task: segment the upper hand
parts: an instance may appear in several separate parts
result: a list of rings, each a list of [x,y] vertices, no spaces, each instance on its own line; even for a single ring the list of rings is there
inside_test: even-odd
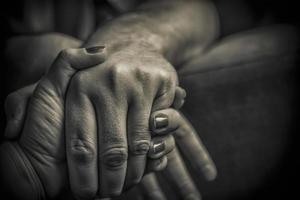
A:
[[[170,107],[173,102],[177,80],[177,76],[175,71],[171,65],[158,53],[148,51],[141,47],[132,46],[116,52],[108,56],[105,62],[95,67],[80,71],[73,77],[69,86],[66,102],[66,139],[68,163],[70,172],[71,186],[72,190],[81,193],[83,188],[88,190],[87,195],[95,194],[99,190],[102,196],[119,195],[122,191],[123,186],[129,186],[139,182],[145,171],[147,153],[149,149],[151,140],[151,135],[149,129],[149,121],[151,112],[156,110]]]

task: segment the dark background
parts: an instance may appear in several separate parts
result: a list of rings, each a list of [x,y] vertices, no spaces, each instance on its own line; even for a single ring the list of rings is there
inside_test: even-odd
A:
[[[295,69],[284,78],[281,85],[276,85],[271,81],[259,80],[266,84],[258,84],[250,88],[245,84],[241,84],[239,89],[235,86],[220,88],[214,91],[220,93],[219,98],[222,98],[222,92],[230,96],[231,88],[235,88],[235,90],[249,90],[250,93],[259,90],[266,92],[278,89],[280,95],[288,96],[289,100],[286,109],[289,109],[289,118],[283,115],[281,119],[285,122],[284,125],[288,134],[281,138],[277,147],[281,151],[278,155],[278,161],[271,167],[262,165],[257,169],[257,174],[261,175],[260,171],[265,172],[265,177],[254,181],[249,181],[249,189],[247,189],[247,181],[240,178],[233,178],[232,181],[228,175],[222,183],[217,182],[215,186],[224,186],[224,183],[231,187],[243,185],[244,189],[236,190],[227,188],[223,190],[230,190],[234,193],[223,198],[226,199],[293,199],[298,197],[300,184],[299,133],[299,106],[298,87],[297,87],[299,71],[296,66]],[[255,21],[262,19],[267,15],[271,17],[272,23],[286,23],[291,24],[299,28],[300,22],[299,6],[297,5],[297,1],[278,1],[270,0],[228,1],[216,0],[217,4],[225,10],[219,15],[230,15],[230,13],[241,12],[240,8],[241,2],[246,2],[249,14],[247,16]],[[5,117],[3,108],[5,98],[12,89],[6,84],[14,72],[9,68],[9,64],[5,61],[4,52],[5,44],[8,38],[14,35],[8,23],[11,16],[17,18],[21,18],[23,4],[19,1],[3,1],[1,6],[0,27],[1,67],[0,71],[1,75],[0,110],[0,130],[3,134],[5,126]],[[224,35],[228,35],[236,31],[241,31],[258,25],[251,22],[244,26],[242,24],[240,30],[232,29],[230,27],[238,23],[242,23],[248,19],[238,19],[233,17],[225,22],[227,28],[222,30]],[[255,151],[253,155],[251,152],[240,158],[241,163],[251,163],[251,157],[260,157],[254,161],[263,160],[264,154],[264,147],[261,152]],[[220,131],[224,128],[226,129],[226,120],[229,120],[230,114],[224,117],[224,122],[223,127],[219,126],[215,127],[208,122],[198,129],[212,129],[215,131]],[[231,165],[231,169],[222,170],[231,173],[231,171],[238,171],[241,176],[245,172],[243,164]],[[217,154],[219,155],[221,150],[212,143],[213,138],[206,138],[207,144],[212,148],[212,155]],[[268,140],[257,140],[257,146],[268,146]],[[224,157],[234,153],[235,149],[227,148],[227,151],[223,151]],[[234,138],[224,137],[223,144],[234,142]],[[271,102],[267,106],[261,109],[269,108],[272,109],[277,105]],[[274,131],[274,136],[276,136],[276,123],[270,130]],[[274,141],[270,141],[270,148],[276,147]],[[195,108],[191,105],[186,107],[187,111]],[[225,7],[230,2],[237,2],[229,5],[237,5]],[[214,199],[223,199],[216,194]],[[253,142],[250,136],[246,141]],[[253,180],[255,180],[255,174],[251,174]],[[218,192],[222,193],[222,189],[218,188]],[[255,120],[253,117],[245,120]],[[4,135],[0,134],[2,141]],[[230,183],[237,180],[241,182]],[[273,121],[275,122],[280,119],[280,117]],[[208,98],[207,101],[215,101]],[[278,153],[275,149],[272,153]],[[233,91],[231,96],[235,96]],[[212,91],[210,88],[207,92]],[[227,168],[229,165],[224,164]],[[259,182],[256,181],[258,180],[264,180]],[[282,112],[274,112],[277,114]],[[247,142],[243,145],[247,146]],[[253,186],[254,182],[257,186]],[[269,117],[273,116],[265,115]]]

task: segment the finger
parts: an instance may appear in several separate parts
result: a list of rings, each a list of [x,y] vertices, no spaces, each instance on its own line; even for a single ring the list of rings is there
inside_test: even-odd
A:
[[[182,88],[178,86],[177,85],[175,92],[175,96],[172,107],[176,109],[180,109],[183,105],[184,104],[186,95],[186,91]]]
[[[207,150],[198,135],[193,127],[185,117],[181,114],[177,116],[179,121],[181,122],[177,129],[174,132],[175,141],[182,153],[189,162],[196,172],[201,171],[206,179],[209,180],[213,180],[215,179],[217,175],[217,171],[215,165],[210,156]]]
[[[147,165],[145,173],[146,174],[153,172],[156,172],[161,171],[165,169],[168,163],[168,161],[167,156],[162,156],[164,157],[161,157],[157,159],[148,159],[147,161]]]
[[[163,109],[168,108],[173,104],[175,96],[176,90],[177,84],[178,86],[178,81],[176,72],[174,72],[172,78],[170,79],[164,79],[162,82],[161,89],[158,91],[155,99],[152,106],[152,112]]]
[[[79,49],[73,48],[64,50],[60,52],[60,53],[52,65],[49,71],[43,79],[42,77],[41,83],[50,82],[55,88],[58,95],[64,97],[70,78],[74,75],[76,71],[94,66],[103,62],[105,58],[105,50],[103,46],[95,46],[97,47],[83,48],[77,48]],[[38,85],[44,85],[43,83]],[[50,85],[46,83],[45,85]]]
[[[194,128],[188,121],[180,112],[174,109],[170,108],[154,112],[151,115],[150,126],[153,133],[163,135],[161,134],[166,134],[172,132],[174,133],[175,140],[179,147],[195,169],[197,171],[201,170],[207,180],[212,180],[216,178],[217,173],[215,165],[210,157],[208,152],[198,136]]]
[[[5,104],[5,110],[7,121],[7,123],[5,131],[5,138],[8,139],[16,139],[21,133],[22,128],[24,123],[27,106],[27,104],[36,86],[36,84],[32,84],[28,86],[27,86],[16,91],[10,94],[9,95],[6,99]]]
[[[136,184],[140,182],[144,173],[146,165],[147,155],[149,150],[151,135],[149,129],[149,120],[151,109],[151,103],[147,102],[142,103],[140,102],[144,102],[140,99],[131,102],[128,113],[128,133],[127,133],[129,148],[129,152],[127,172],[125,186],[127,188]]]
[[[194,200],[201,199],[201,196],[196,187],[191,177],[190,176],[188,171],[176,147],[173,151],[168,154],[168,164],[166,168],[162,172],[163,175],[167,180],[174,188],[175,190],[173,191],[177,191],[179,196],[180,196],[180,199],[192,199]]]
[[[154,200],[165,200],[167,199],[162,190],[156,177],[154,173],[151,173],[144,176],[140,185],[139,186],[145,199]]]
[[[81,68],[90,67],[103,61],[103,52],[91,54],[86,49],[69,49],[62,52],[53,64],[49,72],[42,79],[37,86],[31,98],[28,110],[31,110],[26,115],[26,121],[19,142],[22,148],[26,148],[30,155],[34,155],[30,158],[34,159],[33,165],[38,170],[43,183],[47,185],[46,192],[50,197],[56,196],[62,188],[66,187],[65,181],[65,177],[62,173],[61,169],[62,163],[47,164],[47,168],[45,168],[44,163],[49,163],[48,156],[52,157],[60,161],[65,159],[65,154],[60,152],[65,152],[64,135],[63,129],[64,125],[62,119],[64,119],[64,114],[65,94],[70,77],[78,71],[81,63]],[[37,162],[35,158],[41,156],[47,158]],[[43,127],[43,132],[37,135],[37,131]],[[36,133],[34,137],[32,140],[32,133]],[[31,145],[33,140],[36,145]],[[92,58],[89,60],[86,58]]]
[[[166,136],[159,136],[153,137],[148,154],[148,157],[154,159],[158,159],[166,155],[173,150],[175,146],[175,142],[173,137],[172,135],[168,135]]]
[[[184,123],[183,118],[182,118],[180,113],[176,110],[171,108],[167,108],[169,109],[165,109],[157,111],[151,113],[150,121],[150,125],[152,133],[153,134],[157,135],[161,135],[170,133],[174,131]]]
[[[128,154],[128,148],[126,132],[127,112],[127,106],[123,103],[118,104],[114,103],[114,97],[104,97],[107,98],[112,98],[101,102],[96,100],[95,100],[94,104],[97,108],[97,112],[98,130],[98,146],[99,158],[98,165],[99,193],[101,197],[108,197],[117,196],[121,194],[125,179],[126,173]]]
[[[96,196],[98,190],[97,145],[97,125],[95,112],[92,104],[87,96],[83,95],[77,95],[71,82],[66,101],[66,145],[67,159],[69,174],[69,180],[72,193],[76,199],[91,199]]]

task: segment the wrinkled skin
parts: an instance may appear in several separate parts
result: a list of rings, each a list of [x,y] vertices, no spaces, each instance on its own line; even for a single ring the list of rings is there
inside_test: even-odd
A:
[[[183,120],[181,120],[185,118],[182,118],[180,114],[177,114],[175,110],[173,111],[167,111],[163,112],[164,114],[169,116],[169,124],[165,129],[161,130],[151,130],[158,133],[156,134],[165,134],[171,132],[173,132],[176,127],[186,127],[188,128],[178,129],[182,132],[186,131],[186,133],[189,133],[191,129],[192,129],[190,124]],[[184,100],[185,94],[180,94],[180,92],[178,96],[176,92],[176,96],[180,97],[175,99],[174,106],[178,108],[182,105]],[[172,171],[178,171],[182,170],[175,165],[181,166],[182,164],[183,163],[176,164],[169,166],[172,168],[173,165],[174,170]],[[193,185],[191,178],[190,180],[188,180],[192,182],[189,183],[194,190],[189,192],[193,192],[197,197],[198,192],[197,191]],[[23,93],[25,97],[30,95],[30,90],[29,92],[27,87],[24,94],[24,91]],[[203,148],[205,149],[202,145],[201,143],[200,146],[196,148],[202,149]],[[18,97],[23,95],[11,95],[11,97],[18,96]],[[9,130],[11,131],[7,131],[7,133],[10,132],[16,132],[16,130],[13,131]],[[21,106],[22,106],[26,105],[26,101],[25,103],[21,104]],[[194,136],[190,138],[194,141]],[[157,114],[157,111],[155,114],[155,112],[151,115]],[[190,136],[187,135],[187,138],[191,137]],[[184,173],[188,173],[185,170]],[[89,70],[93,69],[94,68],[90,68]],[[177,183],[181,182],[179,180]],[[19,101],[17,102],[21,102],[23,101]],[[86,191],[82,191],[83,193]],[[86,193],[83,195],[87,195]],[[208,163],[211,162],[210,160]],[[82,161],[81,163],[78,164],[82,164]],[[9,134],[6,135],[9,136]],[[181,140],[177,141],[180,142],[180,141]],[[14,98],[9,98],[12,99]],[[15,101],[10,101],[13,102]],[[10,106],[13,107],[15,106]],[[198,158],[201,159],[203,158]],[[80,158],[79,161],[80,163]]]
[[[123,15],[97,29],[82,46],[87,47],[105,44],[107,51],[107,57],[104,63],[95,67],[79,71],[73,76],[66,97],[66,102],[56,101],[50,87],[46,83],[46,88],[51,90],[45,93],[51,99],[43,100],[44,94],[35,94],[44,83],[42,81],[33,94],[33,100],[36,95],[48,106],[65,105],[65,111],[57,114],[56,118],[48,117],[38,119],[35,126],[27,125],[30,121],[27,115],[23,131],[30,132],[26,127],[40,127],[39,120],[52,121],[62,128],[61,124],[56,121],[62,114],[66,115],[66,151],[71,188],[76,198],[89,198],[99,191],[101,196],[119,195],[125,183],[125,188],[140,181],[144,173],[146,164],[146,154],[150,146],[149,118],[151,112],[170,107],[174,99],[177,82],[177,76],[172,65],[178,65],[188,60],[195,50],[200,51],[217,36],[217,16],[213,5],[208,1],[190,1],[187,5],[184,1],[176,0],[162,3],[156,1],[147,2],[134,11]],[[183,131],[188,129],[180,129],[176,125],[174,129],[165,129],[177,132],[178,140],[188,151],[190,159],[196,160],[195,167],[202,170],[210,179],[214,178],[216,173],[215,168],[204,147],[194,131],[190,134]],[[53,173],[60,174],[63,167],[57,167],[56,163],[49,169],[44,168],[44,163],[35,165],[40,176],[47,177],[43,181],[47,187],[47,196],[56,196],[59,192],[62,185],[54,183],[55,177],[46,176]],[[62,149],[57,136],[49,138],[43,138],[43,133],[33,139],[22,133],[21,138],[28,137],[31,141],[45,139],[40,146],[48,154],[61,157],[56,149]],[[29,152],[37,152],[38,156],[31,156],[36,162],[45,157],[45,153],[30,148]],[[181,173],[180,165],[170,165],[174,172]],[[53,73],[51,84],[56,84],[57,73]],[[30,105],[27,113],[32,114]],[[36,112],[31,115],[39,116]],[[39,128],[32,128],[37,132]],[[186,127],[192,127],[188,123]],[[182,178],[178,178],[176,184]],[[95,140],[98,144],[96,148]]]
[[[24,127],[21,136],[17,145],[22,149],[30,161],[44,185],[47,185],[46,192],[49,196],[56,196],[66,184],[66,167],[64,162],[66,158],[64,153],[64,130],[63,126],[64,118],[64,100],[69,79],[75,72],[72,66],[82,66],[89,67],[94,64],[95,60],[77,59],[75,50],[70,49],[61,53],[47,75],[42,79],[31,97]],[[69,147],[67,141],[67,152],[69,148],[71,152],[69,156],[71,161],[80,162],[75,164],[89,165],[87,164],[90,154],[83,149],[87,146],[78,146],[78,140],[77,140],[70,138],[71,147]],[[108,163],[107,169],[116,167],[115,161],[112,157],[108,160],[115,163]],[[95,195],[98,188],[95,188],[94,193],[83,191],[79,191],[84,195]],[[72,180],[72,169],[69,165],[71,183],[77,182]],[[150,141],[147,144],[147,150],[149,149]],[[104,59],[102,54],[98,60]],[[86,110],[87,114],[91,114],[90,110]],[[88,189],[94,188],[87,184]],[[145,151],[143,155],[145,157],[148,151]],[[120,162],[120,157],[118,157],[117,162]],[[87,120],[93,120],[93,116]],[[124,139],[124,137],[120,137],[116,139]],[[122,155],[128,153],[125,150]],[[120,191],[124,187],[121,180],[122,185]],[[88,175],[86,180],[90,181]],[[149,115],[146,124],[148,125]],[[88,135],[81,135],[88,138]],[[46,175],[51,173],[51,177]],[[73,88],[71,83],[70,90]],[[174,97],[172,97],[171,102],[172,103]],[[96,150],[98,146],[93,147]],[[76,141],[73,148],[74,140]],[[78,87],[75,87],[77,92]],[[98,133],[94,132],[95,136]],[[127,146],[122,147],[127,149]],[[96,140],[90,141],[95,142]]]
[[[134,52],[144,51],[133,46],[133,49],[127,48],[126,51],[119,51],[108,57],[104,63],[93,68],[78,72],[72,79],[66,101],[67,119],[66,123],[68,163],[72,166],[88,166],[90,170],[86,170],[87,182],[82,183],[82,177],[71,176],[76,178],[71,181],[71,187],[73,187],[73,191],[80,191],[83,185],[89,186],[93,185],[93,192],[96,192],[98,188],[97,181],[98,176],[100,181],[99,185],[101,193],[105,196],[118,195],[121,193],[127,169],[127,177],[133,183],[124,183],[131,185],[140,181],[145,169],[146,160],[146,156],[149,149],[151,136],[149,130],[149,117],[152,110],[167,108],[171,106],[174,98],[177,81],[176,73],[170,64],[158,54],[145,52],[139,55]],[[98,151],[100,161],[98,165],[101,171],[97,171],[97,159],[92,157],[96,151]],[[81,172],[80,167],[70,169],[70,173],[77,174]],[[79,152],[73,147],[82,144],[82,148]],[[96,136],[98,131],[98,150],[96,147],[97,137]],[[81,159],[77,160],[78,152]],[[82,156],[85,162],[81,163]],[[90,119],[98,119],[94,121]],[[88,121],[82,119],[89,119]]]

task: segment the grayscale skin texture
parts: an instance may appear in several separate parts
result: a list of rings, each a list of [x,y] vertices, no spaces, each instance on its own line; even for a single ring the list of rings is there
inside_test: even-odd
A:
[[[33,188],[21,188],[26,194],[19,195],[30,198],[46,196],[52,198],[56,197],[67,184],[67,172],[70,179],[70,187],[76,198],[90,198],[99,193],[103,197],[119,195],[122,191],[123,187],[140,182],[145,170],[148,150],[151,144],[151,134],[149,130],[149,120],[151,113],[168,108],[173,104],[178,83],[176,71],[172,65],[179,65],[191,56],[195,47],[202,49],[214,39],[217,34],[215,10],[211,4],[205,1],[201,2],[192,1],[188,4],[178,1],[171,1],[159,6],[157,1],[142,5],[137,11],[122,16],[100,28],[84,43],[83,47],[93,47],[99,45],[105,45],[105,50],[97,53],[89,53],[84,49],[71,49],[63,51],[54,62],[48,73],[38,84],[30,99],[23,128],[17,142],[7,142],[1,146],[2,159],[17,158],[14,162],[18,162],[18,154],[25,158],[24,165],[33,164],[30,175],[27,180]],[[202,144],[197,137],[193,136],[181,141],[186,148],[193,140],[197,147],[196,151],[190,149],[202,161],[195,163],[212,180],[216,174],[214,166]],[[180,130],[191,130],[190,125],[173,111],[177,123],[190,128],[180,129],[176,126],[181,137]],[[188,22],[191,18],[203,23],[203,16],[213,25],[201,30],[201,24]],[[41,188],[45,188],[45,194],[37,194],[31,192]],[[175,131],[174,129],[159,130],[156,134]],[[8,158],[7,151],[11,152],[12,156]],[[175,156],[181,161],[178,152]],[[28,174],[24,168],[22,173]],[[34,181],[38,176],[40,181]],[[17,172],[13,176],[19,177]],[[175,167],[175,171],[181,170]]]
[[[174,144],[174,140],[169,136],[164,136],[164,135],[172,132],[180,127],[189,127],[188,123],[184,126],[185,121],[181,120],[181,115],[176,110],[170,109],[165,110],[167,111],[161,111],[153,112],[151,116],[150,126],[152,131],[158,135],[156,137],[158,141],[165,140],[164,144],[166,144],[166,149],[158,155],[153,153],[153,149],[151,152],[151,145],[148,157],[152,158],[156,158],[156,160],[150,159],[147,162],[147,172],[155,170],[155,171],[160,170],[164,168],[166,163],[166,157],[162,157],[171,150]],[[37,84],[33,84],[17,91],[13,93],[7,98],[6,109],[8,120],[9,122],[7,126],[6,133],[6,137],[9,139],[16,139],[22,126],[22,123],[25,116],[26,106],[33,91]],[[185,91],[179,88],[176,88],[175,95],[176,97],[173,103],[173,107],[177,109],[181,107],[184,101],[185,95],[186,97]],[[168,121],[167,126],[160,128],[157,125],[157,130],[155,127],[155,118],[157,115],[161,118],[167,117]],[[28,42],[37,41],[39,36],[36,36],[36,38],[27,38]],[[37,48],[33,54],[40,52]],[[55,36],[59,39],[61,39],[60,35]],[[70,38],[64,38],[64,40],[68,40]],[[52,49],[50,45],[47,49]],[[187,134],[191,130],[186,130]],[[48,39],[43,36],[39,38],[43,38]],[[37,74],[38,73],[41,69],[37,70]],[[173,165],[176,170],[177,166]],[[200,146],[199,146],[199,148],[205,148]],[[126,186],[128,189],[129,185]],[[53,38],[54,36],[49,37]]]

